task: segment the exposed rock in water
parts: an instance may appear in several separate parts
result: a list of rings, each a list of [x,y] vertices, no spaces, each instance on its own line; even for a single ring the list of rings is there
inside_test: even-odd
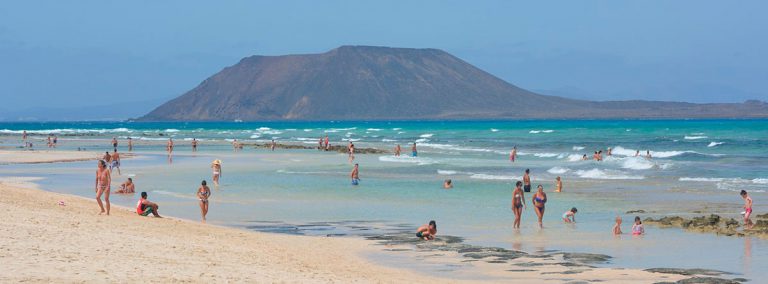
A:
[[[644,210],[632,210],[624,212],[627,214],[634,214],[638,213],[643,214],[641,213],[646,213],[646,211]]]
[[[556,253],[558,254],[562,254],[565,260],[573,261],[581,263],[602,263],[607,262],[613,257],[606,255],[601,254],[581,253]]]
[[[690,276],[695,275],[718,276],[726,274],[732,274],[727,272],[715,270],[705,269],[692,269],[670,268],[651,268],[649,269],[645,269],[645,271],[654,273],[675,274]]]
[[[311,146],[291,144],[284,144],[276,143],[275,148],[278,149],[289,149],[312,150],[318,150],[318,146]],[[355,148],[355,154],[384,154],[389,152],[385,150],[374,148]],[[329,146],[329,151],[333,152],[346,153],[348,152],[348,147],[339,145],[335,145],[333,146]],[[257,144],[250,144],[244,143],[243,146],[252,146],[257,148],[271,149],[271,143]]]
[[[644,222],[662,227],[678,227],[689,231],[713,233],[720,235],[733,236],[755,236],[764,238],[768,237],[768,214],[758,215],[753,220],[755,225],[750,229],[742,229],[741,221],[731,218],[724,218],[718,215],[712,214],[711,215],[695,217],[688,219],[677,216],[666,216],[658,219],[646,218]]]
[[[675,283],[679,284],[739,284],[740,282],[738,281],[713,277],[694,277],[686,279],[680,280]]]

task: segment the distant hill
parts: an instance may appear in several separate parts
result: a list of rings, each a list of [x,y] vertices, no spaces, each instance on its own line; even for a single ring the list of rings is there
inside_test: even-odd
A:
[[[739,104],[697,104],[677,102],[628,101],[596,102],[536,94],[506,82],[442,50],[357,46],[343,46],[321,54],[248,57],[210,77],[188,92],[160,106],[139,120],[155,121],[258,120],[366,120],[389,119],[484,119],[563,118],[713,118],[768,117],[768,103],[756,101]]]

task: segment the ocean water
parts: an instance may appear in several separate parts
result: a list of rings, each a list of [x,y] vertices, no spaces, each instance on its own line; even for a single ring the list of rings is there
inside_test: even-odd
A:
[[[132,175],[139,191],[146,191],[161,204],[161,213],[192,219],[199,219],[194,192],[202,179],[210,180],[210,161],[223,159],[222,186],[213,192],[209,222],[271,232],[314,235],[359,236],[413,228],[430,220],[437,220],[439,233],[463,237],[471,244],[503,247],[531,252],[553,250],[602,253],[615,257],[607,266],[640,268],[677,267],[721,269],[752,279],[768,276],[757,264],[768,260],[766,240],[691,233],[645,225],[648,234],[642,238],[614,237],[609,233],[616,215],[624,219],[623,231],[628,232],[635,214],[624,214],[630,210],[645,210],[642,218],[668,215],[695,216],[713,213],[738,219],[743,202],[737,191],[748,190],[755,200],[755,214],[764,214],[768,208],[768,120],[635,120],[557,121],[497,121],[441,122],[402,121],[382,122],[259,122],[237,123],[132,123],[126,122],[0,123],[0,147],[19,147],[22,129],[32,134],[36,149],[43,148],[45,134],[58,134],[60,149],[111,150],[108,139],[120,137],[121,151],[126,152],[125,137],[132,137],[138,157],[123,161],[122,176],[114,176],[115,184]],[[60,164],[0,165],[0,176],[45,176],[41,184],[50,190],[92,197],[94,161]],[[305,150],[269,150],[248,148],[234,153],[229,145],[233,138],[246,143],[263,143],[274,138],[277,142],[313,146],[326,134],[334,146],[354,142],[357,148],[377,148],[391,150],[397,143],[403,147],[403,157],[386,154],[357,155],[362,182],[358,187],[349,184],[350,165],[345,154]],[[542,184],[549,197],[542,230],[538,228],[532,207],[523,213],[522,229],[513,231],[510,205],[512,184],[521,178],[525,169],[530,169],[534,185]],[[601,162],[580,160],[581,156],[611,147],[614,154]],[[562,224],[561,215],[571,207],[579,208],[576,225]],[[177,148],[171,159],[163,152],[163,142],[173,137]],[[115,196],[112,202],[133,207],[136,196]],[[564,193],[552,193],[555,176],[563,177]],[[193,137],[200,140],[199,152],[192,153],[188,144]],[[517,145],[519,157],[515,163],[509,162],[509,151]],[[418,143],[419,157],[408,157],[411,143]],[[453,179],[455,187],[450,190],[441,189],[443,179]],[[636,151],[651,151],[652,160],[634,156]]]

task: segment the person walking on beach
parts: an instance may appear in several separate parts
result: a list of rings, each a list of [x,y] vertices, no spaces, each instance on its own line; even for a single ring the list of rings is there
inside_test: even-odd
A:
[[[512,195],[512,209],[515,216],[515,219],[513,224],[513,228],[519,229],[520,225],[521,217],[523,209],[526,209],[527,207],[524,196],[524,192],[521,187],[523,183],[521,181],[517,181],[514,189]]]
[[[514,146],[510,154],[510,160],[513,164],[515,162],[517,154],[517,148],[518,147]]]
[[[545,210],[545,204],[547,201],[547,197],[543,190],[543,186],[538,184],[537,188],[537,192],[533,195],[532,200],[533,205],[538,218],[538,223],[540,228],[543,228],[543,217]]]
[[[114,138],[113,136],[112,141],[113,149],[117,149],[118,145],[118,142],[115,136]]]
[[[351,180],[352,185],[359,185],[359,165],[356,163],[353,168],[353,169],[350,174]]]
[[[524,174],[523,179],[524,186],[523,188],[525,192],[531,192],[531,184],[530,173],[530,169],[526,169]]]
[[[222,164],[221,160],[217,159],[213,161],[211,166],[212,170],[212,178],[215,186],[218,187],[219,185],[219,181],[220,177],[222,174],[222,169],[221,164]]]
[[[195,137],[194,139],[193,137],[192,143],[191,141],[192,150],[193,152],[197,152],[197,148],[198,142]]]
[[[144,216],[148,216],[149,214],[153,214],[156,218],[161,218],[158,212],[159,207],[156,203],[149,201],[146,192],[141,192],[141,196],[137,204],[136,211],[138,215]]]
[[[98,168],[96,172],[95,188],[96,194],[96,199],[101,211],[99,215],[106,213],[108,216],[110,212],[110,202],[109,198],[110,194],[111,178],[111,174],[107,167],[106,163],[103,159],[98,162]],[[103,204],[101,198],[104,194],[104,200],[106,203],[106,212]]]
[[[556,177],[555,186],[555,192],[561,192],[563,187],[562,181],[560,176],[558,176]]]
[[[133,149],[133,147],[132,138],[130,137],[127,138],[128,142],[128,150],[130,153]]]
[[[429,240],[434,240],[435,237],[437,232],[436,225],[436,221],[432,220],[427,224],[423,225],[418,228],[416,234],[417,238],[428,241]]]
[[[740,194],[742,198],[743,198],[745,202],[744,207],[744,220],[745,226],[744,224],[745,229],[751,229],[753,226],[753,224],[750,218],[750,217],[752,213],[753,201],[752,199],[745,190],[741,190]]]
[[[199,199],[199,203],[201,211],[202,221],[204,224],[206,221],[206,216],[208,212],[209,206],[209,200],[208,200],[211,194],[211,192],[207,185],[206,181],[204,180],[203,180],[196,194],[198,199]]]
[[[173,151],[174,143],[172,139],[173,138],[169,138],[168,142],[167,143],[167,149],[168,155],[171,155]]]
[[[397,144],[395,147],[394,152],[395,156],[398,156],[399,157],[401,153],[401,148],[400,144]]]
[[[114,151],[111,157],[110,166],[109,165],[110,172],[115,168],[117,168],[119,176],[120,174],[121,176],[120,167],[120,161],[121,163],[120,157],[116,148]]]

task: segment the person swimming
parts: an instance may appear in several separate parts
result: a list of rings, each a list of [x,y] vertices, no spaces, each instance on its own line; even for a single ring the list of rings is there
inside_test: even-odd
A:
[[[418,228],[417,231],[416,235],[419,239],[426,240],[434,240],[435,237],[437,232],[436,223],[433,219],[426,225],[424,225]]]
[[[643,235],[645,232],[643,227],[642,222],[639,216],[636,216],[634,220],[634,223],[632,227],[632,235]]]
[[[576,212],[577,214],[577,209],[578,208],[574,207],[564,213],[562,217],[563,221],[567,223],[574,223],[576,222],[575,217]]]
[[[555,186],[555,192],[562,192],[563,186],[562,181],[560,176],[558,176],[556,177]]]
[[[452,181],[451,179],[447,179],[445,180],[443,185],[444,189],[449,189],[453,188]]]

